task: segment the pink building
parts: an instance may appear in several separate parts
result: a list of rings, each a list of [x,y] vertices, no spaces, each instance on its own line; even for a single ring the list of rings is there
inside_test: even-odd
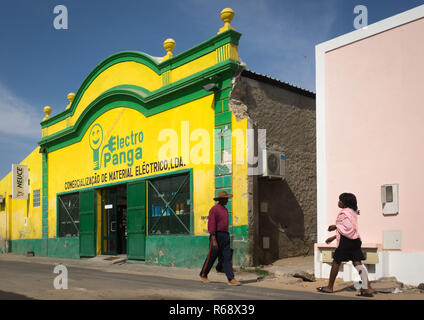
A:
[[[326,245],[325,240],[335,233],[326,231],[329,225],[334,224],[339,209],[337,205],[339,193],[350,192],[356,195],[361,213],[359,217],[359,230],[367,258],[364,263],[370,274],[370,281],[381,277],[394,276],[404,284],[417,285],[424,282],[424,204],[424,196],[424,5],[318,45],[316,49],[317,94],[317,209],[318,242],[315,246],[315,273],[317,277],[328,278],[332,260],[331,253],[337,244]],[[349,261],[341,267],[339,277],[354,281],[358,274]]]

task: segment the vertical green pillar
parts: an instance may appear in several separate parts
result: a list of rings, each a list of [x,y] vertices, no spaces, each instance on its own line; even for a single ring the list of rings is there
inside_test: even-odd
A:
[[[215,165],[215,197],[222,189],[232,194],[232,113],[229,109],[229,98],[230,88],[226,88],[215,95],[215,126],[214,143]],[[230,226],[232,226],[232,201],[230,200],[226,206],[229,212],[230,217],[229,219]]]

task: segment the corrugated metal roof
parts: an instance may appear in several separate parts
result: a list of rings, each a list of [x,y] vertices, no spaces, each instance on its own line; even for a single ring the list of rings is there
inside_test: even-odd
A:
[[[264,82],[273,85],[292,91],[298,93],[302,94],[309,97],[314,98],[317,96],[314,92],[298,87],[286,82],[281,81],[275,78],[252,71],[248,69],[244,69],[241,74],[241,76],[255,80]]]

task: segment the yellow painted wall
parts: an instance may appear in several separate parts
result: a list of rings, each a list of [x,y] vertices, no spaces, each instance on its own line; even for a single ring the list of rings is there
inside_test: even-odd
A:
[[[182,156],[187,166],[165,171],[154,173],[154,175],[192,168],[194,185],[193,202],[194,221],[198,222],[194,226],[194,234],[203,234],[203,227],[198,223],[200,216],[206,214],[214,203],[213,199],[214,193],[213,135],[214,121],[213,94],[147,118],[136,110],[124,106],[110,110],[100,116],[91,125],[80,142],[49,153],[49,237],[56,237],[56,194],[114,183],[122,182],[148,176],[149,175],[136,176],[136,167],[151,162]],[[144,140],[133,145],[126,146],[122,149],[116,150],[114,154],[121,152],[128,154],[132,148],[135,154],[138,147],[142,147],[142,160],[134,160],[133,166],[129,166],[128,162],[115,165],[110,161],[105,165],[105,153],[108,149],[104,147],[112,136],[123,138],[142,131]],[[69,184],[69,182],[97,175],[100,177],[100,182],[90,185],[78,186]],[[111,181],[109,173],[128,168],[131,168],[133,176]],[[210,153],[208,159],[199,159],[195,158],[196,147],[205,146],[204,150]],[[90,144],[90,139],[95,150],[99,150],[99,157],[102,161],[100,170],[94,170],[94,152]],[[98,137],[95,129],[93,136],[92,128],[96,129],[101,125],[103,131],[101,142],[94,143]],[[190,149],[187,154],[184,142],[184,134],[181,130],[186,131],[187,126],[190,140],[186,140]],[[194,140],[199,132],[209,133],[208,139]],[[175,154],[163,152],[167,149],[163,146],[175,147]],[[168,140],[167,133],[173,133],[175,142]],[[109,178],[103,183],[101,178],[104,173]],[[167,138],[163,141],[159,141],[161,132]],[[132,139],[124,139],[128,142]]]
[[[171,73],[171,83],[183,79],[183,78],[201,71],[210,67],[217,63],[216,51],[212,51],[214,52],[209,53],[179,67],[172,70]]]
[[[0,213],[0,239],[7,239],[11,240],[42,238],[42,214],[41,199],[42,177],[42,154],[39,153],[39,148],[37,148],[19,164],[23,165],[27,165],[29,169],[30,183],[30,189],[29,200],[11,199],[12,189],[12,181],[11,172],[0,181],[0,194],[4,195],[6,199],[6,210],[1,212]],[[40,206],[35,208],[33,206],[32,190],[40,189]],[[24,225],[24,218],[27,217],[27,226]]]
[[[243,119],[238,122],[233,114],[232,116],[232,157],[233,163],[232,184],[233,202],[232,206],[233,212],[233,225],[237,226],[248,225],[248,182],[247,177],[248,171],[246,141],[247,143],[247,120]]]

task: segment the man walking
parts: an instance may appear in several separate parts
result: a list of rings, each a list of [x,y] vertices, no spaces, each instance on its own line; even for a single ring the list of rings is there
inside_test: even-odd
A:
[[[209,251],[200,274],[201,281],[208,284],[210,281],[207,277],[209,272],[218,256],[222,262],[223,268],[228,280],[228,284],[239,286],[241,283],[234,279],[234,276],[232,264],[232,256],[230,244],[230,236],[228,231],[229,227],[229,216],[228,211],[225,207],[229,198],[232,198],[232,194],[229,194],[225,191],[220,191],[214,200],[219,202],[210,209],[208,220],[208,231],[210,234],[210,238]]]

